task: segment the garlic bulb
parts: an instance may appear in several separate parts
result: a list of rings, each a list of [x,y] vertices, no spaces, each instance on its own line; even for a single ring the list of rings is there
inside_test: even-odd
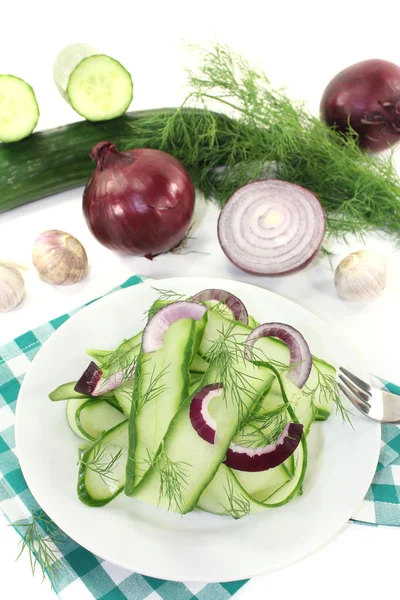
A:
[[[57,230],[50,230],[44,232],[37,238],[33,248],[32,257],[33,263],[39,274],[44,280],[50,283],[61,285],[74,283],[79,281],[86,275],[88,267],[88,259],[84,248],[80,242],[73,236],[65,232]]]
[[[8,312],[17,306],[21,302],[25,292],[24,281],[19,271],[14,267],[0,262],[0,312]]]
[[[383,256],[377,252],[364,250],[350,254],[341,261],[336,269],[334,280],[337,291],[343,297],[350,300],[365,300],[372,299],[382,294],[386,284],[386,264]]]

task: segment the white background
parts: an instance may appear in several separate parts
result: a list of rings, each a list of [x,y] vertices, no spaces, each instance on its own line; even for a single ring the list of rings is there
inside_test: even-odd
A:
[[[366,58],[383,58],[400,64],[398,37],[399,5],[394,2],[371,6],[365,2],[281,2],[216,2],[136,2],[100,2],[18,2],[2,7],[2,33],[0,39],[0,73],[11,73],[26,79],[35,89],[41,112],[38,128],[45,129],[80,119],[59,95],[52,81],[52,65],[57,52],[69,43],[86,42],[119,59],[131,72],[136,88],[131,110],[179,104],[184,96],[185,66],[196,60],[184,50],[183,41],[208,44],[216,40],[227,44],[263,68],[275,86],[285,86],[292,97],[306,101],[311,111],[317,114],[321,94],[329,79],[344,67]],[[107,291],[135,272],[156,277],[180,275],[212,275],[252,282],[292,298],[335,325],[363,352],[371,371],[399,382],[397,338],[400,334],[398,311],[400,296],[399,270],[400,261],[392,243],[376,237],[366,239],[366,247],[383,250],[391,266],[387,292],[380,300],[369,304],[345,302],[337,297],[333,284],[333,273],[326,259],[316,261],[308,269],[293,276],[273,279],[252,277],[235,269],[225,258],[216,239],[216,208],[199,206],[196,233],[189,249],[198,251],[184,256],[166,255],[151,262],[140,258],[122,257],[100,246],[90,235],[81,214],[82,189],[76,189],[0,215],[0,259],[20,262],[31,268],[25,272],[27,295],[20,307],[6,315],[0,315],[0,344]],[[349,525],[326,547],[302,562],[278,573],[253,579],[236,597],[241,600],[294,595],[311,599],[355,596],[369,599],[398,593],[398,551],[400,534],[397,529]],[[40,281],[31,266],[30,259],[32,245],[37,235],[49,228],[63,229],[77,236],[86,247],[91,265],[90,274],[84,281],[68,288],[55,288]],[[28,597],[34,600],[53,599],[48,585],[32,579],[26,557],[15,563],[18,537],[0,516],[0,596],[8,600]],[[334,262],[363,245],[350,240],[350,247],[332,241],[328,246],[337,253]]]

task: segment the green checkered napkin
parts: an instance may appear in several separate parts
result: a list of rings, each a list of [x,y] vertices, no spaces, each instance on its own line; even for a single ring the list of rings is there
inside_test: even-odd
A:
[[[58,529],[45,515],[32,496],[23,477],[16,454],[14,433],[15,411],[18,394],[24,376],[31,362],[43,344],[55,330],[81,308],[73,311],[22,335],[0,348],[0,508],[10,523],[30,523],[32,512],[36,517],[40,533],[44,538],[51,531],[52,547],[57,558],[52,578],[55,591],[62,600],[93,600],[194,600],[228,600],[245,584],[247,580],[216,584],[188,584],[165,581],[130,572],[104,560],[87,551],[61,532],[57,536]],[[379,466],[361,511],[357,515],[357,522],[379,525],[400,525],[400,429],[396,426],[384,426],[382,430],[382,445]],[[112,292],[141,283],[141,277],[133,276]],[[19,526],[14,529],[21,535],[23,529]]]

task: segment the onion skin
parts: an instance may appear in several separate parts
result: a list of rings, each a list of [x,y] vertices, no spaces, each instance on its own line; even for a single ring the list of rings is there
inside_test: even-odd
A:
[[[98,241],[108,248],[135,255],[150,258],[170,250],[180,243],[188,230],[194,210],[195,190],[189,174],[180,162],[170,155],[162,151],[144,148],[125,152],[118,152],[114,144],[106,141],[95,146],[92,152],[92,158],[97,161],[97,166],[84,191],[83,198],[83,212],[89,228]]]
[[[358,140],[360,147],[375,152],[384,150],[397,143],[400,139],[400,67],[393,63],[378,59],[370,59],[355,64],[339,72],[329,83],[323,93],[320,106],[320,116],[329,125],[344,133],[348,131],[349,123],[359,136]]]

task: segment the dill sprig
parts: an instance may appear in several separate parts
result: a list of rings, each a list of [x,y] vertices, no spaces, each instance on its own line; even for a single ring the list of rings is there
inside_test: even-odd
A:
[[[58,560],[62,556],[55,545],[61,543],[64,535],[47,515],[42,511],[31,511],[31,515],[29,519],[15,522],[10,525],[18,529],[21,536],[20,544],[21,548],[17,557],[17,561],[26,549],[29,554],[29,558],[32,574],[35,575],[38,566],[41,569],[43,577],[42,582],[47,576],[54,589],[54,581],[57,575],[59,566]]]
[[[148,320],[159,310],[165,306],[173,302],[184,300],[186,297],[186,295],[177,293],[172,290],[166,290],[153,287],[152,289],[158,293],[158,297],[153,303],[148,310],[144,311],[144,318]]]
[[[143,458],[141,462],[148,468],[153,467],[158,469],[160,480],[160,487],[158,505],[165,497],[168,502],[168,510],[172,510],[181,512],[181,505],[183,498],[183,492],[187,488],[189,471],[192,466],[191,464],[183,461],[173,461],[169,458],[162,441],[161,449],[156,455],[147,449],[147,458]],[[147,469],[141,468],[144,472]]]
[[[292,101],[283,90],[273,88],[266,75],[253,67],[242,57],[218,42],[212,49],[208,50],[195,46],[191,47],[201,60],[198,69],[188,71],[189,93],[181,108],[173,112],[161,111],[137,121],[132,125],[132,138],[126,143],[127,147],[154,147],[171,153],[187,167],[195,184],[207,198],[212,198],[222,207],[233,192],[250,181],[268,176],[302,185],[317,194],[327,214],[327,229],[329,234],[345,238],[347,234],[354,234],[361,239],[366,232],[380,230],[400,241],[400,180],[394,165],[392,155],[378,157],[367,153],[359,148],[355,132],[350,130],[346,135],[341,134],[310,113],[304,103]]]
[[[232,321],[227,324],[223,324],[221,329],[216,332],[220,335],[211,343],[206,355],[206,359],[211,365],[214,381],[216,384],[220,383],[226,393],[224,395],[226,401],[229,396],[238,409],[238,431],[242,428],[248,415],[247,403],[249,399],[251,400],[260,395],[258,390],[254,385],[254,381],[259,381],[261,377],[248,373],[243,372],[239,368],[240,363],[246,364],[246,360],[240,344],[236,338],[243,335],[247,337],[247,333],[243,334],[235,332],[236,322]],[[256,364],[253,368],[257,369]]]
[[[121,372],[122,376],[118,384],[119,387],[132,380],[135,375],[137,363],[137,356],[132,357],[132,350],[128,351],[124,350],[121,346],[112,351],[109,357],[101,366],[101,369],[103,373],[102,377],[103,381],[99,387],[99,394],[101,394],[101,390],[105,388],[109,378],[118,373]]]
[[[188,484],[187,479],[189,471],[192,465],[183,461],[171,461],[165,452],[163,452],[158,461],[158,468],[160,476],[160,483],[159,502],[164,496],[168,501],[168,510],[174,509],[181,513],[181,503],[183,499],[183,493]]]
[[[115,467],[118,465],[123,453],[122,449],[120,449],[113,455],[110,453],[111,458],[107,459],[104,454],[109,451],[107,447],[101,447],[100,438],[98,438],[88,447],[79,450],[79,464],[84,466],[99,475],[103,483],[107,486],[112,482],[118,481],[113,475]]]
[[[318,398],[319,402],[326,402],[327,406],[334,404],[336,407],[336,413],[341,415],[343,422],[347,422],[352,426],[350,416],[350,412],[343,404],[340,397],[340,391],[335,376],[325,373],[324,374],[313,359],[313,367],[317,375],[317,379],[316,384],[312,387],[306,384],[302,389],[302,392],[307,395],[315,411],[315,403],[318,393]]]
[[[287,405],[283,404],[273,411],[266,413],[258,413],[251,415],[251,418],[233,440],[235,444],[250,448],[258,448],[266,446],[276,441],[281,434],[287,422]]]
[[[224,511],[220,514],[231,516],[235,519],[239,519],[246,516],[250,513],[250,501],[241,493],[235,493],[234,487],[232,482],[228,476],[227,479],[227,484],[224,488],[226,499],[226,504],[222,506]]]
[[[152,371],[150,376],[150,380],[145,391],[137,396],[135,407],[136,415],[140,412],[146,404],[153,401],[169,388],[167,384],[162,381],[169,370],[170,366],[169,364],[156,374],[156,365],[153,365]],[[143,370],[143,366],[149,361],[144,359],[139,377],[144,377]],[[139,382],[138,385],[140,390],[142,387]]]

